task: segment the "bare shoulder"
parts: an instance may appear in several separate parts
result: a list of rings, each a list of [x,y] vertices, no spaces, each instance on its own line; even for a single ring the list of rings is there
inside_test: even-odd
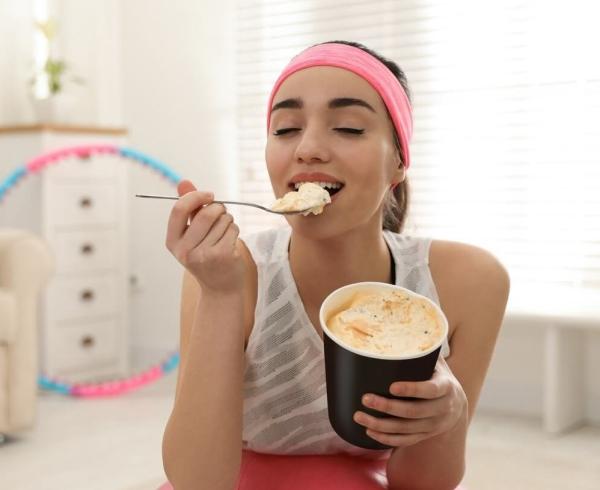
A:
[[[441,306],[449,320],[450,328],[450,355],[447,360],[450,368],[462,386],[467,397],[469,406],[469,420],[473,416],[503,320],[510,286],[509,276],[505,268],[493,254],[481,248],[463,243],[443,241],[433,241],[430,250],[430,268],[440,299]]]
[[[472,316],[475,305],[488,308],[493,307],[504,310],[507,302],[510,282],[507,270],[497,257],[485,249],[465,243],[450,241],[435,240],[431,243],[429,262],[431,273],[439,295],[442,308],[447,315],[453,328],[459,323],[463,323],[466,317]]]

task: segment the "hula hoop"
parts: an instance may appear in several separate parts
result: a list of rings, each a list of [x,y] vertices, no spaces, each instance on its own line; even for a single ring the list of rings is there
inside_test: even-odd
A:
[[[11,189],[17,185],[26,176],[37,173],[49,166],[70,157],[87,158],[94,154],[113,154],[140,164],[157,172],[172,183],[176,184],[182,179],[179,175],[163,163],[134,149],[105,144],[99,145],[88,145],[67,147],[40,155],[12,171],[0,184],[0,204]],[[38,376],[38,386],[42,389],[56,392],[61,394],[80,397],[95,397],[117,395],[136,389],[158,379],[174,370],[179,362],[179,352],[174,352],[164,361],[128,378],[96,383],[77,383],[73,384],[56,379],[52,379],[42,374]]]

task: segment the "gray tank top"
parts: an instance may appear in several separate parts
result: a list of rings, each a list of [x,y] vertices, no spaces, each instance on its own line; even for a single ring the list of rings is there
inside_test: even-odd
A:
[[[245,358],[243,424],[243,448],[258,452],[273,454],[331,454],[346,453],[373,458],[388,457],[390,451],[370,450],[357,447],[346,442],[335,433],[328,420],[323,342],[310,320],[301,301],[289,264],[288,250],[291,228],[287,226],[254,234],[243,238],[257,266],[258,278],[258,291],[254,326],[248,341]],[[396,284],[430,298],[439,305],[439,300],[428,264],[431,239],[410,237],[384,230],[384,236],[395,262]],[[443,357],[450,355],[447,339],[442,348]]]

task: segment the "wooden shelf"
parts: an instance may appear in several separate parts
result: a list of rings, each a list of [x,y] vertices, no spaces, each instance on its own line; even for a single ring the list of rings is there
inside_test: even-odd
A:
[[[28,125],[0,126],[0,134],[42,132],[65,133],[80,133],[99,134],[117,136],[125,135],[128,133],[127,129],[118,127],[106,127],[84,126],[57,124],[31,124]]]

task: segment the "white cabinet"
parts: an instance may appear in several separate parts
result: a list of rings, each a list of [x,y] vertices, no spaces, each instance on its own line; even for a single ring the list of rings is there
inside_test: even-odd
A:
[[[129,323],[128,300],[129,276],[127,230],[128,219],[127,200],[127,161],[115,155],[92,155],[88,158],[71,157],[49,165],[41,172],[26,177],[0,201],[0,226],[29,229],[42,236],[49,244],[54,254],[57,268],[42,298],[40,325],[40,368],[45,375],[70,381],[92,381],[127,375],[128,368],[128,327]],[[0,128],[0,179],[38,155],[67,146],[98,144],[124,145],[126,132],[120,129],[80,128],[52,126]]]

